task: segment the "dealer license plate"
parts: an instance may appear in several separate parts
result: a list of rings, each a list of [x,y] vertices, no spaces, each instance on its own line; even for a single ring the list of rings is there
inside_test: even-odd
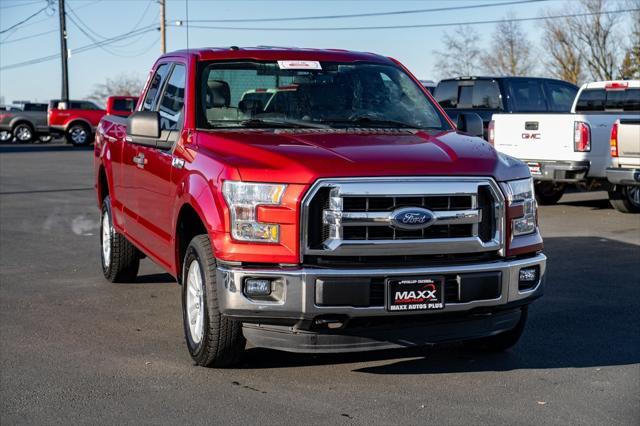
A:
[[[387,311],[417,311],[436,310],[443,309],[445,305],[444,296],[444,277],[438,276],[434,277],[415,277],[395,279],[387,279]]]
[[[535,163],[529,162],[527,164],[530,170],[530,173],[533,175],[540,175],[542,174],[541,167],[540,163]]]

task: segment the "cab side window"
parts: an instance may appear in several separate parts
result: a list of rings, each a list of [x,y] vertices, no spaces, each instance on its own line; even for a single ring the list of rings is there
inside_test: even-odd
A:
[[[186,76],[185,66],[181,64],[176,64],[166,85],[161,98],[158,108],[160,119],[161,130],[176,130],[180,128],[180,122],[184,105],[185,87],[185,74]]]
[[[165,79],[169,70],[169,64],[161,64],[157,69],[152,79],[145,97],[141,110],[146,111],[150,111],[154,109],[159,92],[161,89]]]

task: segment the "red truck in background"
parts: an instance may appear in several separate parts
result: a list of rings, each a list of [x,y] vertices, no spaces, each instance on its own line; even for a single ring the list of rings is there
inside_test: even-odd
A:
[[[51,100],[49,104],[48,113],[48,124],[51,131],[60,134],[64,134],[67,142],[75,146],[81,146],[88,145],[93,141],[93,137],[96,127],[102,117],[108,112],[89,101],[85,101],[71,100],[67,102],[59,100]],[[112,106],[116,103],[127,105],[135,104],[137,97],[129,96],[110,97]]]
[[[396,60],[374,54],[334,50],[232,47],[180,51],[161,56],[153,67],[135,112],[129,117],[103,116],[97,129],[94,154],[96,198],[101,211],[101,264],[105,278],[113,282],[135,281],[141,258],[148,257],[174,276],[182,286],[182,316],[187,348],[198,366],[228,366],[237,363],[247,341],[256,346],[296,352],[342,352],[415,346],[454,340],[485,350],[506,350],[519,340],[527,320],[527,306],[542,294],[546,259],[538,226],[533,184],[528,168],[522,162],[496,152],[482,137],[482,120],[475,113],[461,113],[455,126],[417,79]],[[262,99],[247,95],[262,89],[276,93],[284,86],[287,93]]]

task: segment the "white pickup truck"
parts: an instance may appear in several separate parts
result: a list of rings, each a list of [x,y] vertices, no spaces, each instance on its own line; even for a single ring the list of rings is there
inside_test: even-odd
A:
[[[611,166],[610,137],[613,123],[620,119],[629,120],[640,119],[640,80],[590,82],[581,87],[575,99],[570,113],[514,114],[494,114],[488,128],[488,138],[497,150],[522,160],[527,163],[536,182],[536,196],[539,204],[555,204],[562,197],[567,183],[581,184],[589,189],[602,186],[610,190],[610,194],[614,195],[615,187],[611,186],[607,180],[607,168]]]
[[[613,185],[609,191],[609,198],[611,203],[617,210],[627,213],[640,213],[640,119],[623,118],[618,120],[612,126],[610,141],[610,151],[612,159],[611,165],[606,171],[607,180]]]

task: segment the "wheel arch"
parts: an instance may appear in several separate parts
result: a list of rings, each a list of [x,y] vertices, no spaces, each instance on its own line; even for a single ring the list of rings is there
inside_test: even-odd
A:
[[[86,126],[89,130],[91,132],[93,132],[93,127],[89,121],[83,118],[74,118],[69,121],[69,122],[65,124],[65,132],[69,130],[73,125],[78,124],[82,124]]]
[[[184,178],[182,183],[178,185],[178,202],[176,210],[174,225],[174,240],[175,271],[179,283],[181,278],[182,261],[188,244],[195,235],[206,233],[209,237],[214,254],[217,253],[216,235],[223,230],[223,212],[212,188],[203,176],[196,174],[192,174]]]

